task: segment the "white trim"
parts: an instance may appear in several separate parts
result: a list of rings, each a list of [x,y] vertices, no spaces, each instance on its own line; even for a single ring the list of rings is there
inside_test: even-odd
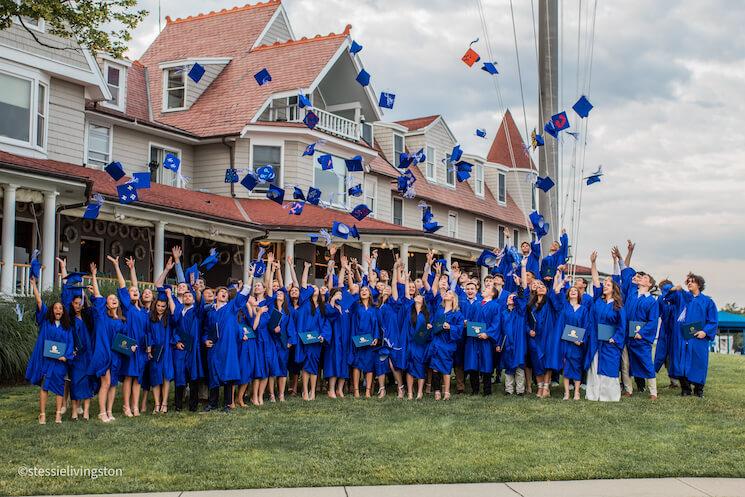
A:
[[[451,215],[455,215],[455,232],[452,238],[458,239],[459,238],[458,234],[459,230],[458,229],[459,219],[458,213],[457,211],[449,210],[448,213],[448,220],[446,228],[448,237],[451,237],[450,233],[450,221]]]
[[[426,157],[425,164],[425,169],[424,173],[426,180],[433,183],[437,183],[437,149],[434,145],[429,145],[425,143],[425,153]],[[428,170],[428,166],[430,163],[431,158],[432,170],[432,176],[427,174]],[[429,154],[429,149],[432,149],[432,155]]]
[[[106,53],[100,53],[96,56],[104,61],[108,61],[118,65],[120,65],[128,68],[132,66],[132,62],[125,58],[118,59]]]
[[[253,160],[254,162],[254,147],[259,146],[276,147],[280,148],[280,180],[279,184],[273,183],[281,188],[284,188],[285,171],[285,161],[284,157],[285,149],[285,141],[281,139],[268,138],[250,138],[249,157],[249,167],[250,171],[254,170]],[[264,195],[265,192],[255,192]],[[250,192],[250,195],[254,195],[255,189],[254,192]]]
[[[185,110],[189,107],[186,104],[188,85],[188,79],[185,65],[175,65],[162,69],[162,92],[161,113],[173,112]],[[180,107],[168,108],[168,69],[176,68],[178,67],[182,67],[183,83],[183,93],[184,91],[183,100],[183,106]]]
[[[84,166],[92,168],[102,170],[105,166],[98,167],[100,166],[90,162],[88,155],[89,155],[89,128],[91,124],[101,127],[105,127],[109,129],[109,142],[108,161],[111,163],[113,154],[113,131],[114,127],[112,124],[93,121],[86,119],[85,121],[84,136]]]
[[[457,179],[457,174],[456,167],[455,163],[451,163],[449,159],[450,155],[449,153],[446,153],[445,160],[443,163],[445,168],[445,181],[444,186],[452,189],[456,189]],[[448,168],[450,167],[452,168],[453,176],[452,174],[453,181],[452,183],[448,181]]]
[[[458,144],[459,142],[455,136],[452,131],[446,123],[442,115],[438,115],[430,124],[421,128],[414,130],[407,131],[407,136],[414,136],[426,133],[437,123],[441,121],[446,131],[452,142]],[[404,119],[407,120],[413,120],[419,118],[412,118],[410,119]]]
[[[405,201],[401,196],[391,195],[391,223],[398,226],[405,226]],[[401,224],[397,225],[394,221],[394,214],[395,210],[394,207],[394,203],[397,199],[401,201]]]
[[[290,23],[284,8],[281,3],[270,19],[266,24],[254,43],[250,49],[251,50],[255,49],[262,44],[261,42],[271,28],[274,23],[278,17],[282,17],[289,32],[291,40],[295,41],[295,35],[293,31]]]
[[[370,217],[377,218],[377,214],[379,206],[378,203],[378,179],[376,175],[372,174],[363,174],[363,192],[362,199],[365,204],[372,210]],[[372,180],[373,194],[371,195],[368,194],[368,181]],[[369,197],[372,198],[372,205],[369,205],[367,201]]]
[[[366,177],[367,171],[365,171],[359,176],[353,176],[357,173],[347,171],[346,166],[340,166],[344,172],[340,187],[336,193],[343,194],[344,202],[338,202],[338,196],[334,197],[335,201],[331,203],[330,207],[339,210],[349,210],[352,202],[352,198],[348,193],[347,180],[351,177],[359,178],[363,189],[363,200],[359,203],[364,203],[364,191],[366,183]],[[340,181],[338,176],[333,169],[329,170],[323,170],[320,164],[317,160],[313,160],[313,184],[317,184],[316,175],[318,173],[322,174],[331,172],[337,177],[337,181]],[[320,149],[316,151],[320,154],[326,153],[332,156],[332,166],[334,160],[341,161],[345,159],[337,153],[333,153],[327,149]],[[320,199],[325,202],[327,201],[322,198]]]
[[[186,67],[198,63],[201,65],[208,65],[213,64],[222,65],[226,65],[231,62],[232,58],[228,57],[216,58],[210,58],[207,57],[203,58],[189,58],[170,61],[160,63],[158,67],[161,69],[165,69],[182,66]]]
[[[405,135],[409,134],[406,127],[393,122],[375,121],[374,124],[376,126],[387,128],[404,133]]]
[[[91,118],[114,124],[120,127],[131,129],[144,133],[171,139],[189,144],[196,144],[200,145],[214,143],[220,143],[220,139],[199,139],[163,129],[153,126],[142,124],[136,119],[132,121],[111,115],[107,113],[96,112],[96,110],[86,109],[86,119]]]
[[[14,78],[30,82],[29,123],[29,138],[27,142],[9,137],[0,136],[0,141],[3,145],[18,151],[20,155],[46,158],[48,139],[49,120],[50,78],[42,72],[10,61],[0,60],[0,72]],[[44,109],[44,141],[42,146],[37,146],[37,130],[39,86],[44,86],[45,90]]]
[[[496,187],[497,192],[496,199],[500,205],[506,205],[507,195],[507,175],[502,172],[498,172],[497,182]],[[500,178],[504,177],[504,186],[505,184],[504,193],[504,200],[500,199]]]
[[[397,166],[399,162],[399,157],[396,152],[396,138],[399,137],[401,138],[401,144],[402,146],[401,153],[405,153],[406,149],[405,134],[393,132],[392,135],[392,160],[394,167],[398,167]]]
[[[123,112],[125,113],[127,89],[127,67],[117,62],[112,62],[108,60],[104,60],[103,68],[104,80],[108,89],[108,68],[111,67],[119,71],[119,80],[118,89],[119,103],[115,104],[111,103],[111,100],[106,100],[101,103],[103,106]]]
[[[481,163],[477,162],[473,164],[474,169],[473,182],[474,186],[473,190],[475,195],[481,198],[485,197],[485,191],[486,187],[485,180],[485,174],[484,165]],[[480,179],[481,191],[478,191],[479,179]],[[480,178],[479,177],[478,171],[480,171]]]
[[[181,148],[177,148],[160,143],[149,141],[147,151],[148,165],[151,159],[151,148],[154,147],[158,148],[164,151],[173,151],[177,153],[177,157],[181,160],[180,170],[183,166],[183,156]],[[176,184],[174,185],[167,184],[163,182],[163,167],[160,163],[158,170],[158,178],[156,179],[156,183],[168,186],[174,186],[178,188],[183,188],[182,182],[179,175],[176,173],[171,172],[176,175]]]
[[[474,239],[475,243],[482,244],[480,245],[485,245],[485,238],[486,240],[485,233],[486,224],[483,218],[476,217],[474,223],[475,235]],[[479,221],[481,223],[482,233],[482,239],[480,242],[478,239],[478,225]]]
[[[377,151],[373,149],[359,145],[354,142],[336,137],[319,131],[311,130],[304,126],[302,127],[266,126],[259,124],[247,124],[240,133],[240,138],[244,138],[249,133],[287,134],[296,136],[290,136],[291,139],[297,139],[297,135],[305,135],[309,141],[305,143],[311,143],[320,139],[324,139],[329,143],[350,149],[355,152],[373,157],[378,157]]]
[[[18,17],[20,16],[12,16],[12,22],[16,23],[23,28],[24,25],[28,28],[34,31],[45,33],[45,20],[42,18],[36,19],[38,25],[33,25],[26,22],[22,25]],[[20,4],[20,0],[14,0],[15,4]],[[27,17],[26,15],[22,17]]]
[[[324,110],[331,112],[347,110],[357,110],[363,108],[359,102],[348,102],[350,103],[337,104],[329,106],[326,106]]]

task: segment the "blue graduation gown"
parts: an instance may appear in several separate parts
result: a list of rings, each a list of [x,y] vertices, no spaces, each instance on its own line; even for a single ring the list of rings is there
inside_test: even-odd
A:
[[[638,321],[647,323],[639,331],[641,340],[627,335],[626,343],[629,357],[630,375],[639,378],[656,378],[652,353],[652,349],[657,333],[659,314],[659,308],[656,298],[650,294],[644,295],[639,295],[635,284],[633,291],[629,291],[624,306],[626,314],[627,322]]]
[[[338,309],[330,305],[326,304],[326,317],[331,333],[330,339],[326,344],[326,348],[323,361],[323,366],[324,376],[328,378],[334,377],[346,380],[349,376],[349,366],[348,359],[350,352],[351,342],[350,325],[351,327],[349,309],[342,306]]]
[[[268,371],[278,369],[278,361],[275,348],[271,340],[272,340],[267,326],[271,316],[271,310],[274,306],[274,298],[267,298],[260,302],[258,306],[266,306],[270,311],[264,312],[259,319],[258,327],[254,330],[256,335],[257,358],[255,362],[254,375],[254,379],[263,379],[273,375]]]
[[[680,377],[685,378],[692,383],[705,384],[708,372],[709,350],[710,342],[716,337],[718,326],[718,314],[716,306],[711,298],[703,294],[694,297],[692,293],[682,290],[668,293],[666,298],[676,307],[677,317],[676,324],[678,328],[677,333],[681,333],[681,338],[676,349],[673,353],[674,366]],[[699,322],[703,323],[703,331],[707,334],[703,339],[695,338],[686,339],[679,330],[680,324]]]
[[[174,383],[177,387],[184,386],[189,382],[203,377],[202,363],[200,353],[200,345],[201,321],[198,315],[199,313],[195,304],[187,308],[176,300],[174,313],[172,319],[175,325],[173,332],[175,343],[190,343],[190,350],[185,345],[184,350],[179,350],[176,346],[173,350]]]
[[[41,386],[43,390],[52,392],[60,396],[64,396],[65,379],[67,372],[67,366],[65,362],[59,359],[53,359],[44,356],[44,341],[49,340],[66,344],[64,356],[68,362],[73,358],[74,348],[72,330],[49,322],[45,317],[47,312],[47,306],[43,303],[36,313],[36,321],[39,327],[39,333],[32,353],[28,361],[25,377],[32,384]]]
[[[561,336],[566,325],[584,329],[586,336],[590,333],[591,323],[591,304],[587,303],[580,303],[576,310],[566,299],[566,289],[562,288],[561,292],[558,295],[551,291],[551,298],[556,300],[556,305],[562,308],[557,317],[556,325],[557,333]],[[569,342],[561,339],[562,362],[564,377],[571,380],[580,381],[583,375],[588,339],[584,338],[582,344],[578,345],[574,342]]]
[[[464,354],[464,369],[471,372],[490,373],[495,369],[494,354],[496,345],[501,344],[500,317],[502,306],[499,300],[493,300],[486,302],[480,300],[468,308],[469,316],[464,316],[464,321],[485,323],[486,327],[484,331],[488,338],[484,339],[466,336],[466,331],[462,332],[465,337]]]
[[[111,346],[114,336],[118,333],[124,334],[126,330],[125,324],[120,320],[109,317],[106,310],[106,297],[95,297],[93,301],[94,345],[93,354],[89,365],[88,374],[99,378],[104,376],[110,370],[111,387],[117,386],[122,359],[122,354],[111,351]]]
[[[527,303],[527,298],[523,295],[524,293],[521,288],[514,298],[514,306],[512,310],[506,307],[501,310],[500,317],[499,335],[497,341],[498,344],[503,344],[500,365],[505,370],[507,374],[514,375],[517,368],[525,369],[525,359],[527,348],[527,340],[525,315]]]
[[[561,358],[560,337],[557,333],[555,324],[558,313],[556,302],[551,300],[550,293],[546,293],[544,304],[540,308],[528,309],[527,313],[528,343],[528,351],[530,355],[532,369],[536,375],[544,374],[546,370],[559,370],[561,366]],[[535,337],[530,337],[528,332],[532,329],[536,332]]]
[[[145,308],[141,309],[131,303],[128,290],[127,288],[119,288],[118,292],[118,296],[124,317],[126,318],[124,334],[137,342],[137,350],[129,356],[122,356],[122,361],[119,373],[120,380],[127,376],[137,378],[138,383],[142,383],[146,363],[148,362],[147,349],[147,333],[149,317],[149,313]]]
[[[381,322],[383,330],[385,353],[386,357],[390,357],[392,363],[395,369],[404,369],[406,365],[406,350],[407,340],[401,325],[401,310],[406,300],[400,285],[399,288],[399,298],[395,299],[391,296],[381,307]],[[388,367],[387,360],[385,363],[385,370],[387,373]]]
[[[92,379],[88,374],[88,370],[93,350],[93,345],[90,333],[84,320],[76,316],[73,320],[73,342],[75,346],[75,355],[68,363],[68,376],[70,379],[70,396],[72,400],[83,400],[92,398],[94,395],[94,385]]]
[[[560,236],[560,248],[555,252],[544,257],[541,263],[539,278],[543,279],[540,275],[545,274],[553,279],[556,272],[557,267],[566,263],[568,254],[568,248],[569,242],[568,235],[565,233]]]
[[[429,363],[429,367],[435,371],[444,374],[450,374],[453,367],[453,357],[457,348],[457,342],[461,339],[463,332],[463,316],[459,310],[453,310],[446,312],[443,307],[438,306],[430,321],[433,322],[443,317],[450,326],[450,330],[444,330],[440,333],[433,335],[426,354],[426,359]]]
[[[152,347],[157,345],[164,347],[159,361],[153,350],[153,356],[149,363],[149,381],[152,386],[156,386],[160,385],[165,381],[169,382],[174,379],[173,357],[173,353],[176,343],[173,332],[173,322],[170,316],[167,316],[165,325],[161,320],[154,322],[149,319],[147,329],[148,344]]]
[[[662,366],[666,364],[668,375],[672,378],[677,378],[679,375],[675,369],[675,365],[673,359],[673,351],[679,349],[682,338],[680,333],[677,329],[676,321],[677,317],[675,306],[670,302],[666,298],[668,292],[664,292],[657,300],[660,319],[660,324],[654,361],[655,371],[659,372]]]
[[[416,321],[413,326],[411,322],[411,309],[414,304],[413,300],[408,300],[405,305],[405,310],[401,310],[402,318],[402,328],[406,334],[408,339],[406,368],[406,372],[416,379],[425,379],[427,366],[426,355],[430,342],[418,343],[414,340],[417,330],[422,326],[428,324],[423,312],[416,314]]]
[[[475,363],[478,367],[478,359],[475,360],[476,349],[471,345],[470,350],[472,355],[467,360],[466,355],[466,343],[470,340],[477,340],[480,342],[485,342],[479,339],[467,338],[465,328],[465,321],[474,321],[479,322],[483,321],[481,317],[482,298],[477,294],[471,302],[460,285],[456,285],[455,291],[459,300],[459,308],[464,320],[464,328],[458,341],[453,361],[454,367],[461,367],[465,370],[476,371],[479,369],[473,367]],[[486,346],[489,345],[490,340],[486,340]]]
[[[274,370],[270,370],[270,375],[281,377],[288,376],[288,365],[290,350],[288,346],[290,332],[294,332],[293,320],[288,312],[281,310],[282,316],[279,324],[280,332],[278,333],[273,330],[269,330],[271,335],[272,343],[275,349],[277,357],[277,365],[278,369]]]
[[[241,341],[241,335],[237,318],[239,311],[245,308],[248,297],[242,293],[238,293],[234,298],[219,308],[212,306],[207,317],[208,325],[202,337],[202,342],[206,342],[207,336],[206,330],[217,329],[220,337],[208,351],[207,357],[208,361],[209,388],[215,388],[225,383],[241,380],[241,374],[238,356],[238,351]]]
[[[253,322],[255,318],[247,315],[247,310],[243,308],[243,312],[237,317],[238,335],[239,342],[238,351],[238,361],[240,372],[240,378],[239,382],[241,385],[249,383],[255,379],[260,379],[263,371],[263,362],[260,353],[258,343],[258,333],[253,327]],[[248,338],[250,330],[254,332],[255,338]]]
[[[622,306],[620,310],[615,310],[613,302],[606,302],[602,297],[602,287],[593,287],[594,296],[595,300],[591,310],[590,331],[586,333],[587,353],[585,360],[585,370],[590,369],[594,356],[598,353],[598,374],[606,377],[617,378],[620,371],[621,355],[625,342],[627,326],[625,312]],[[605,342],[598,339],[597,324],[605,324],[614,326],[615,332],[612,338],[615,343]]]
[[[351,332],[352,337],[368,334],[372,336],[373,340],[378,339],[379,343],[382,339],[382,333],[380,324],[379,309],[372,305],[366,308],[357,301],[350,307],[351,319],[352,323]],[[352,368],[359,369],[362,373],[374,372],[375,364],[375,360],[378,356],[377,352],[372,346],[358,347],[351,345],[349,361]]]

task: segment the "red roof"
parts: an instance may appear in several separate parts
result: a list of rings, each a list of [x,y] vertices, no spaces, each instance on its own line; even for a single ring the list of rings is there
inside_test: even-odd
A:
[[[508,108],[505,114],[487,156],[487,161],[489,162],[501,164],[508,167],[513,167],[527,169],[537,169],[531,159],[525,152],[525,146],[520,133]],[[510,152],[510,144],[511,142],[512,154]],[[506,135],[509,134],[509,142]]]
[[[429,125],[441,116],[439,115],[434,115],[430,116],[422,117],[399,121],[395,121],[395,123],[406,127],[409,131],[413,131],[421,129]]]

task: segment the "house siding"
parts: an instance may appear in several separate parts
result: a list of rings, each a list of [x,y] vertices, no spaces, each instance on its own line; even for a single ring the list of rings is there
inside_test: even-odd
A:
[[[284,16],[278,15],[274,20],[262,39],[260,41],[257,45],[270,44],[277,42],[283,42],[289,40],[291,37],[289,28],[285,20]]]
[[[456,144],[451,138],[441,119],[439,120],[425,133],[424,137],[427,145],[434,146],[436,149],[435,166],[437,182],[446,186],[446,167],[443,161],[447,153],[449,153]]]
[[[393,130],[387,127],[375,125],[374,128],[374,136],[376,141],[377,141],[383,152],[383,156],[392,164],[397,164],[398,162],[393,160]]]
[[[230,165],[229,149],[221,143],[201,145],[194,148],[194,168],[192,186],[193,189],[221,195],[230,195],[230,184],[224,182],[225,176],[225,171]],[[248,168],[247,154],[244,154],[243,150],[245,146],[242,141],[248,142],[248,140],[239,140],[236,144],[236,169]],[[246,155],[245,162],[238,162],[239,153]],[[240,184],[236,184],[236,193],[241,189],[246,190]]]
[[[197,84],[187,76],[185,104],[189,108],[201,95],[219,75],[226,66],[226,64],[206,64],[203,66],[205,69],[205,73]]]
[[[0,30],[0,44],[31,54],[72,66],[79,69],[89,70],[88,63],[82,51],[74,41],[55,36],[46,32],[34,31],[34,33],[41,42],[52,47],[59,47],[63,49],[49,48],[38,43],[34,39],[20,24],[14,22],[6,29]]]
[[[83,165],[84,153],[83,147],[85,128],[85,115],[84,111],[85,99],[83,87],[63,80],[52,78],[50,82],[49,97],[49,107],[47,149],[49,159]]]

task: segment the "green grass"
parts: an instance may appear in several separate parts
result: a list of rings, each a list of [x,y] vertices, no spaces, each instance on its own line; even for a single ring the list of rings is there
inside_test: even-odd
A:
[[[680,476],[745,477],[745,357],[712,355],[706,398],[682,398],[666,388],[666,377],[660,376],[660,400],[653,404],[643,395],[612,404],[504,397],[500,391],[489,399],[458,396],[450,402],[346,399],[334,402],[323,398],[311,404],[296,400],[230,413],[148,415],[135,420],[120,416],[112,425],[93,421],[54,425],[51,403],[46,426],[36,424],[38,389],[27,387],[0,388],[0,495],[69,494],[303,486],[437,483]],[[49,477],[22,478],[17,475],[19,466],[48,468],[70,466],[122,468],[122,476],[98,479]]]

